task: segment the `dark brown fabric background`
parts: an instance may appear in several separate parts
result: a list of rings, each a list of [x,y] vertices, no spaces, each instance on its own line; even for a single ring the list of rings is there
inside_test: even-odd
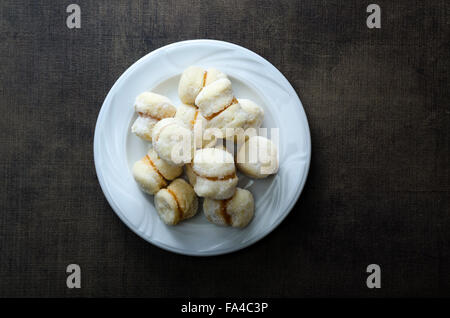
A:
[[[230,1],[28,1],[6,0],[0,4],[0,105],[1,109],[0,286],[0,296],[398,296],[450,296],[449,133],[450,121],[449,78],[450,6],[448,1],[375,1],[382,7],[382,29],[370,30],[365,26],[367,1]],[[228,41],[244,46],[269,60],[286,76],[301,97],[310,124],[313,152],[309,177],[305,189],[291,214],[274,232],[253,246],[229,255],[207,258],[187,257],[166,252],[144,241],[127,228],[113,212],[104,197],[97,180],[93,160],[93,138],[96,119],[104,98],[118,77],[136,60],[155,49],[173,42],[197,38],[210,38]],[[82,29],[72,31],[65,26],[66,6],[73,2],[80,4],[82,12]],[[371,291],[365,285],[367,264],[381,264],[383,288]],[[82,267],[82,289],[67,290],[65,268],[72,262]]]

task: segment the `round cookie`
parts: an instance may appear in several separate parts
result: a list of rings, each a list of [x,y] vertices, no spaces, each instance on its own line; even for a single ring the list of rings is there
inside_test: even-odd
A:
[[[212,83],[204,87],[198,95],[195,100],[195,105],[198,106],[203,116],[208,120],[209,120],[228,107],[237,102],[237,101],[234,97],[231,85],[231,82],[227,78],[223,78],[215,81]]]
[[[198,207],[198,200],[192,187],[185,181],[179,178],[175,180],[165,189],[161,189],[156,195],[154,200],[156,209],[162,221],[169,225],[175,225],[181,221],[192,217],[197,213]]]
[[[260,136],[253,136],[248,139],[241,147],[238,152],[236,158],[236,164],[239,170],[250,177],[257,178],[264,178],[271,174],[278,172],[278,152],[275,145],[267,138]]]
[[[243,126],[247,123],[248,119],[248,115],[241,107],[240,103],[235,103],[230,106],[208,121],[208,128],[212,128],[212,127],[220,129],[223,138],[227,139],[244,132]]]
[[[191,66],[186,69],[183,72],[180,79],[178,89],[178,94],[182,102],[186,104],[193,105],[195,104],[195,100],[198,95],[203,88],[208,85],[219,79],[226,78],[228,77],[225,74],[218,70],[214,68],[210,68],[206,70],[200,67],[196,66]]]
[[[211,223],[224,226],[243,227],[247,226],[252,219],[254,214],[254,202],[253,195],[248,190],[237,188],[232,198],[225,200],[216,200],[205,198],[203,204],[203,210],[206,217]]]
[[[205,80],[204,85],[205,83],[205,86],[209,85],[214,82],[220,79],[228,79],[227,75],[219,70],[214,68],[208,68],[206,71]]]
[[[183,171],[181,167],[170,166],[165,161],[161,160],[153,149],[150,149],[147,155],[133,165],[132,172],[134,178],[145,193],[154,194],[167,185],[167,180],[172,180],[181,175]]]
[[[158,121],[164,118],[174,117],[176,110],[176,108],[168,98],[162,95],[150,92],[144,92],[137,96],[135,101],[134,108],[138,115],[130,130],[139,137],[146,140],[151,141],[153,128]]]
[[[252,101],[248,99],[238,99],[239,104],[240,104],[243,111],[247,113],[247,118],[246,122],[243,127],[244,130],[248,128],[253,128],[257,129],[257,128],[261,127],[264,117],[264,109]]]
[[[145,157],[138,161],[133,165],[132,172],[134,178],[139,185],[143,191],[149,194],[154,194],[167,185],[165,180],[153,167],[147,160],[147,157]]]
[[[138,116],[134,122],[131,128],[131,132],[142,139],[149,141],[153,140],[152,139],[152,130],[154,126],[158,121],[150,117],[140,116]]]
[[[152,136],[153,146],[160,158],[161,158],[171,165],[181,166],[188,162],[191,162],[194,151],[193,133],[180,119],[174,118],[167,118],[160,121],[154,126]]]
[[[202,119],[197,116],[201,116],[197,107],[196,106],[182,103],[177,108],[176,114],[175,114],[174,118],[181,120],[186,126],[190,127],[191,131],[193,129],[197,121],[197,119]]]
[[[191,66],[186,69],[183,72],[180,79],[178,89],[178,94],[181,101],[186,104],[191,104],[191,105],[195,104],[195,99],[203,87],[204,79],[205,72],[203,68],[196,66]]]
[[[196,106],[189,105],[185,104],[181,104],[177,109],[175,116],[175,118],[180,119],[187,126],[193,131],[194,140],[196,149],[205,147],[206,145],[215,144],[216,139],[208,140],[204,139],[204,133],[207,128],[208,123],[206,119],[200,114],[200,112]]]
[[[150,161],[159,173],[161,175],[167,180],[173,180],[179,176],[183,173],[183,168],[179,166],[170,165],[165,161],[161,159],[153,148],[151,148],[148,152],[147,156],[149,157]]]
[[[224,150],[215,148],[205,148],[196,151],[193,159],[192,166],[186,168],[188,177],[191,183],[194,183],[194,189],[197,195],[202,197],[206,197],[218,200],[231,198],[230,197],[234,194],[238,180],[236,173],[233,156],[228,152]]]

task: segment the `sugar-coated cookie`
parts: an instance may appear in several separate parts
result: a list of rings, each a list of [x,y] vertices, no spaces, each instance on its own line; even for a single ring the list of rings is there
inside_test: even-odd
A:
[[[180,99],[183,103],[193,105],[195,104],[195,100],[198,95],[203,88],[208,85],[219,79],[226,78],[228,77],[225,74],[216,69],[212,68],[205,70],[203,68],[196,66],[191,66],[184,70],[181,76],[178,88],[178,92]]]
[[[250,177],[257,178],[264,178],[278,171],[278,152],[276,147],[271,140],[261,136],[253,136],[248,139],[240,148],[237,154],[236,160],[236,164],[239,170]]]
[[[175,116],[176,108],[168,98],[162,95],[150,92],[144,92],[137,96],[134,106],[138,116],[131,128],[132,132],[141,138],[150,141],[152,137],[152,129],[157,122],[162,119]]]
[[[203,68],[196,66],[191,66],[186,69],[183,72],[180,79],[178,89],[178,94],[180,99],[183,103],[192,105],[195,103],[195,99],[204,86],[204,80],[205,72]]]
[[[227,139],[244,132],[243,128],[246,124],[248,120],[248,115],[241,107],[240,103],[235,103],[228,107],[224,110],[208,121],[208,128],[216,128],[220,129],[223,138]],[[237,130],[241,128],[241,130]]]
[[[154,199],[156,209],[162,221],[169,225],[175,225],[181,221],[192,217],[197,213],[198,207],[198,200],[192,187],[185,180],[178,178],[171,183],[166,189],[159,190]]]
[[[197,179],[197,175],[194,172],[192,166],[192,164],[186,164],[184,167],[185,172],[190,184],[194,187]],[[226,151],[226,148],[222,145],[218,145],[214,147],[218,149],[220,149]],[[210,148],[212,148],[211,146]]]
[[[161,158],[171,165],[181,166],[191,161],[194,151],[193,133],[184,122],[176,118],[165,118],[158,122],[153,128],[152,137],[153,146],[160,158]]]
[[[198,125],[197,121],[199,120],[202,121],[203,119],[197,107],[196,106],[182,103],[177,108],[174,118],[178,119],[184,122],[184,124],[192,129],[193,129],[196,124]]]
[[[167,180],[173,180],[181,175],[183,171],[183,168],[179,166],[170,165],[165,161],[161,159],[153,148],[149,149],[149,150],[147,155],[150,162],[163,177]]]
[[[201,113],[207,120],[211,120],[215,116],[233,104],[237,103],[237,99],[234,97],[232,89],[231,82],[227,78],[223,78],[215,81],[212,83],[204,87],[198,95],[195,101],[195,105],[199,107]]]
[[[132,169],[133,176],[144,192],[151,194],[154,194],[167,185],[166,180],[172,180],[182,174],[182,167],[172,166],[160,159],[154,149],[150,149],[145,157],[135,163]]]
[[[228,79],[227,75],[219,70],[215,68],[209,68],[206,70],[205,81],[205,86],[209,85],[214,82],[220,79]]]
[[[236,173],[233,156],[228,152],[224,150],[215,148],[205,148],[196,151],[192,162],[192,166],[186,168],[186,171],[191,184],[193,183],[195,192],[198,196],[211,198],[217,200],[230,198],[234,194],[238,180]]]
[[[252,219],[254,214],[254,202],[253,195],[248,190],[237,188],[234,194],[230,199],[222,200],[216,200],[205,198],[203,204],[203,210],[206,217],[210,222],[218,225],[238,227],[246,227]]]
[[[216,140],[215,136],[212,138],[205,139],[205,135],[204,133],[207,128],[208,123],[206,119],[202,116],[199,110],[196,106],[184,104],[181,104],[177,109],[175,116],[175,118],[180,119],[187,126],[193,131],[195,146],[195,148],[202,148],[206,146],[212,146]]]
[[[264,109],[252,101],[248,99],[238,99],[239,104],[240,104],[243,111],[247,113],[247,118],[246,122],[243,126],[244,130],[248,128],[256,128],[254,129],[260,128],[264,118]]]

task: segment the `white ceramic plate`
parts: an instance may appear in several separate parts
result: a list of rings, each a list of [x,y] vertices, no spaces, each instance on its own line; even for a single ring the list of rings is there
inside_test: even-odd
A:
[[[110,90],[101,108],[96,125],[94,141],[94,154],[96,170],[101,187],[110,205],[123,222],[145,240],[164,249],[181,254],[203,256],[223,254],[241,249],[259,240],[272,231],[288,214],[297,200],[305,183],[309,167],[311,152],[310,134],[306,116],[301,103],[295,91],[286,79],[275,67],[262,57],[242,47],[226,42],[211,40],[194,40],[174,43],[153,51],[139,60],[126,70]],[[166,226],[159,218],[153,204],[153,197],[142,193],[132,176],[131,168],[134,163],[146,154],[149,144],[141,140],[130,132],[131,125],[136,117],[133,107],[135,96],[144,91],[153,91],[167,96],[176,104],[180,103],[177,93],[178,81],[183,70],[190,65],[218,68],[229,76],[237,98],[247,98],[253,100],[265,109],[265,118],[262,126],[269,128],[279,127],[279,151],[280,167],[277,175],[261,180],[253,180],[239,174],[239,187],[246,188],[253,193],[255,201],[255,216],[249,226],[243,229],[216,226],[208,222],[201,211],[193,218],[183,222],[176,226]]]

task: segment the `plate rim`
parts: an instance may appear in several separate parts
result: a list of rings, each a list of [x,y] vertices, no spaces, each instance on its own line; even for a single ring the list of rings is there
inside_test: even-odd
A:
[[[256,53],[246,48],[236,44],[224,41],[211,39],[196,39],[174,42],[156,49],[144,55],[128,67],[119,77],[110,89],[103,102],[98,114],[95,128],[93,146],[94,162],[97,178],[104,196],[107,200],[109,205],[122,222],[137,235],[151,244],[167,251],[182,255],[207,257],[221,255],[239,251],[259,241],[268,235],[280,225],[291,212],[298,200],[305,186],[309,173],[312,149],[311,144],[311,135],[307,116],[302,103],[297,93],[293,87],[283,74],[271,63],[263,57]],[[241,50],[255,57],[276,71],[292,91],[300,104],[300,109],[304,122],[306,133],[306,141],[307,150],[305,174],[296,194],[293,200],[288,204],[287,212],[269,227],[261,232],[256,234],[254,238],[242,244],[221,250],[211,250],[207,252],[193,252],[165,245],[158,241],[152,241],[144,235],[138,232],[123,215],[116,210],[118,209],[108,194],[103,175],[99,166],[98,153],[99,146],[97,146],[100,138],[98,132],[100,123],[105,111],[107,104],[111,98],[112,93],[144,59],[148,59],[153,55],[176,46],[190,44],[196,44],[199,43],[209,43],[229,46],[235,49]]]

